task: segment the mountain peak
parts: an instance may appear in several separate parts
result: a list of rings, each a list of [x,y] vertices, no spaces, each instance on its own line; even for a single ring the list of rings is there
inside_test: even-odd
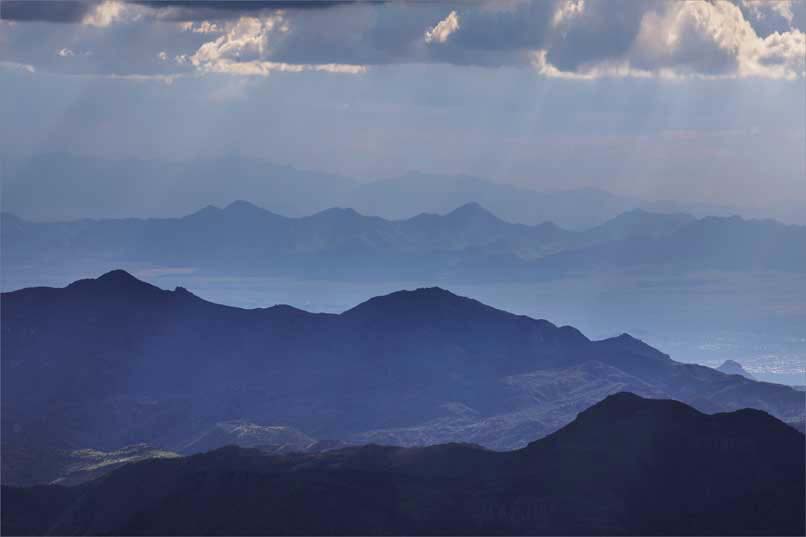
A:
[[[264,209],[250,202],[243,200],[236,200],[228,204],[224,209],[225,211],[234,212],[266,212]]]
[[[104,282],[110,282],[122,285],[127,285],[145,283],[135,277],[130,273],[122,269],[114,269],[98,277],[95,281]]]
[[[243,200],[237,200],[226,205],[223,209],[214,205],[208,205],[187,216],[190,217],[209,217],[213,218],[230,217],[234,215],[256,215],[258,216],[275,214],[250,202]]]
[[[150,296],[165,293],[162,289],[141,280],[124,270],[120,269],[116,269],[108,272],[94,279],[85,279],[74,282],[67,286],[68,289],[79,290],[91,294],[96,294],[104,296],[124,295],[129,298],[140,296]]]
[[[731,375],[739,375],[749,379],[754,379],[753,375],[746,371],[741,364],[733,360],[727,359],[723,364],[716,368],[720,372]]]
[[[632,392],[622,391],[609,395],[593,407],[608,407],[637,408],[645,404],[648,399],[640,396]]]
[[[673,213],[651,212],[641,208],[635,208],[620,214],[593,228],[592,232],[608,236],[612,239],[621,239],[635,237],[657,237],[671,233],[696,220],[692,215],[685,213]]]
[[[325,209],[311,216],[318,217],[348,218],[360,217],[363,216],[353,208],[334,207]]]
[[[412,290],[404,290],[385,295],[372,298],[343,313],[344,316],[351,318],[363,318],[368,320],[399,319],[403,317],[418,320],[432,319],[436,317],[455,320],[494,314],[511,315],[472,299],[460,296],[439,287],[431,287]]]
[[[489,220],[500,220],[499,218],[476,202],[468,202],[456,208],[445,215],[447,217],[467,219],[470,218],[483,218]]]
[[[468,300],[440,287],[429,287],[417,288],[413,290],[403,290],[397,291],[384,295],[372,298],[368,302],[375,300],[380,300],[391,303],[398,302],[419,302],[428,301],[426,302],[457,299],[460,300]]]
[[[645,398],[630,392],[622,391],[610,395],[598,403],[590,407],[579,414],[579,419],[601,418],[616,419],[629,417],[640,414],[653,413],[671,413],[682,416],[687,415],[703,415],[699,411],[679,401],[668,399],[661,399]]]
[[[529,449],[535,449],[558,442],[576,438],[577,442],[581,439],[585,439],[582,444],[587,443],[589,438],[601,437],[618,423],[627,424],[627,429],[644,430],[646,424],[659,423],[682,425],[705,415],[699,411],[681,402],[669,399],[659,399],[645,398],[630,392],[622,391],[610,395],[579,413],[574,421],[550,435],[529,444]]]

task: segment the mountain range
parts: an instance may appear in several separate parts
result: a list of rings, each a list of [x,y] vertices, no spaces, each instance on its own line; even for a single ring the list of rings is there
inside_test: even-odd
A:
[[[635,209],[585,231],[568,231],[548,222],[532,226],[505,222],[476,203],[466,204],[444,215],[423,214],[404,220],[386,220],[362,215],[351,209],[329,209],[307,217],[284,217],[241,200],[222,209],[210,206],[182,218],[89,220],[52,223],[31,222],[3,213],[0,236],[3,246],[2,265],[5,271],[42,271],[53,265],[80,264],[85,267],[129,266],[191,267],[209,274],[268,276],[355,281],[381,280],[392,281],[418,280],[487,282],[504,281],[534,281],[605,270],[618,271],[638,269],[660,271],[722,270],[735,271],[777,270],[798,273],[806,272],[806,227],[784,225],[776,222],[714,217],[698,219],[686,214],[656,214]]]
[[[0,296],[2,387],[2,482],[19,484],[49,482],[61,475],[60,455],[77,449],[115,450],[141,442],[160,450],[183,451],[221,423],[248,423],[268,434],[275,427],[290,427],[311,439],[421,446],[445,442],[471,442],[497,449],[519,448],[568,424],[578,412],[609,394],[625,390],[647,397],[677,399],[708,413],[756,407],[786,421],[802,422],[806,393],[781,385],[759,382],[696,365],[681,363],[628,335],[593,342],[576,329],[502,311],[439,288],[426,288],[375,297],[340,314],[316,314],[285,306],[246,310],[207,302],[184,289],[162,290],[119,270],[61,288],[27,288]],[[200,451],[213,444],[201,441]]]
[[[50,153],[21,158],[2,158],[2,210],[38,221],[144,215],[151,217],[165,217],[189,213],[199,207],[225,204],[238,199],[247,199],[274,212],[290,216],[308,215],[333,207],[352,207],[360,213],[394,219],[407,219],[424,212],[444,214],[470,202],[478,202],[504,220],[531,225],[549,221],[570,229],[590,228],[629,210],[638,209],[670,213],[685,212],[700,216],[729,216],[733,214],[758,217],[777,216],[787,222],[806,224],[803,206],[793,203],[791,210],[782,211],[780,215],[709,204],[666,201],[649,201],[592,188],[541,191],[466,175],[446,175],[412,172],[382,180],[366,181],[330,173],[299,169],[286,165],[241,156],[196,158],[188,161],[137,159],[94,158],[64,153]],[[222,193],[221,181],[227,181],[226,195]],[[534,181],[541,181],[539,170]]]
[[[804,436],[762,411],[747,410],[707,415],[677,401],[645,399],[622,391],[584,410],[565,427],[516,451],[494,452],[469,444],[450,444],[416,448],[361,446],[311,454],[268,455],[260,450],[230,447],[191,457],[154,459],[126,465],[99,479],[74,487],[52,486],[24,488],[2,487],[3,535],[216,535],[740,535],[803,535],[806,516]]]

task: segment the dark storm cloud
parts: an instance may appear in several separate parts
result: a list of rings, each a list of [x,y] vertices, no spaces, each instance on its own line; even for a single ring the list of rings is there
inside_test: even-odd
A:
[[[550,45],[548,49],[547,60],[558,68],[565,71],[575,71],[582,65],[606,59],[623,57],[629,52],[639,32],[643,15],[657,8],[662,2],[655,0],[587,0],[584,4],[584,11],[563,29],[560,21],[560,29],[552,34]]]
[[[319,1],[267,0],[241,1],[213,0],[209,1],[177,0],[154,1],[146,0],[127,0],[131,3],[147,7],[153,10],[156,16],[172,20],[194,21],[199,20],[221,20],[237,18],[246,14],[258,14],[262,12],[276,10],[315,10],[332,8],[336,6],[356,3],[356,0],[327,0]],[[34,21],[71,23],[80,22],[101,0],[76,1],[70,0],[3,0],[0,4],[0,18],[12,21]]]
[[[473,2],[452,2],[246,1],[216,2],[135,0],[128,2],[3,2],[3,19],[16,22],[81,22],[28,31],[25,24],[7,24],[7,36],[0,36],[0,60],[58,72],[154,74],[204,72],[240,74],[266,74],[280,64],[303,66],[362,66],[421,63],[488,66],[533,65],[545,76],[652,76],[662,72],[666,76],[758,76],[781,79],[803,76],[804,34],[799,30],[804,14],[804,0],[773,2],[750,0],[683,2],[672,0],[496,0]]]
[[[155,11],[156,16],[163,19],[183,21],[226,20],[236,19],[241,16],[250,15],[258,15],[262,13],[281,10],[305,11],[318,10],[325,10],[334,7],[358,3],[355,0],[326,0],[321,1],[291,0],[279,0],[275,1],[267,0],[244,1],[236,0],[231,1],[221,0],[206,1],[180,0],[153,1],[147,0],[129,0],[133,3],[148,7]]]
[[[95,7],[96,2],[89,1],[85,2],[76,1],[24,0],[3,0],[0,4],[0,19],[15,21],[34,21],[71,23],[80,22],[89,11]]]

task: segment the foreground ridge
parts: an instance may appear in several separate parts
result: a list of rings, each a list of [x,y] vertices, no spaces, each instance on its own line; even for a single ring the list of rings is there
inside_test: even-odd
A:
[[[515,452],[493,452],[472,445],[450,444],[419,448],[369,446],[345,448],[322,453],[269,456],[260,450],[229,447],[186,458],[153,460],[128,465],[101,479],[75,487],[2,488],[3,534],[156,534],[205,535],[224,531],[229,534],[500,534],[559,534],[798,535],[804,532],[804,436],[764,412],[751,411],[706,415],[676,401],[645,399],[629,393],[617,393],[584,411],[575,421],[551,435]]]

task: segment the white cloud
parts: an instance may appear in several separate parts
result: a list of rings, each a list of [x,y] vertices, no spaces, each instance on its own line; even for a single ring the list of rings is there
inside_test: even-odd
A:
[[[717,0],[710,2],[666,2],[659,10],[650,9],[642,14],[636,38],[625,54],[582,64],[572,72],[562,71],[549,63],[546,49],[534,51],[531,56],[533,66],[544,76],[572,78],[637,77],[681,78],[686,77],[709,78],[729,78],[752,77],[779,79],[791,79],[804,75],[804,57],[806,53],[806,34],[795,29],[785,32],[775,32],[764,38],[760,37],[735,3],[724,0]],[[563,14],[560,20],[572,25],[577,22]],[[574,11],[574,17],[580,16],[585,8]]]
[[[572,20],[583,13],[585,8],[585,0],[566,0],[559,4],[552,18],[552,26],[555,27],[559,26],[564,22]]]
[[[261,75],[274,71],[318,70],[339,73],[365,72],[365,66],[424,62],[484,66],[532,64],[542,75],[580,78],[615,77],[739,77],[790,78],[804,76],[804,35],[802,31],[806,0],[620,0],[493,0],[459,5],[456,10],[432,3],[364,4],[317,9],[223,8],[153,4],[141,5],[121,0],[97,0],[67,22],[77,26],[52,25],[42,40],[41,29],[23,22],[0,21],[5,32],[0,32],[0,59],[34,65],[42,72],[80,73],[163,74],[169,62],[181,73],[206,72]],[[91,49],[94,55],[81,62],[62,60],[72,52],[83,59]]]
[[[118,0],[105,0],[87,12],[82,21],[84,25],[99,27],[107,27],[117,22],[139,20],[145,12],[145,8],[133,4],[129,4]]]
[[[424,36],[426,44],[434,42],[439,43],[445,43],[451,34],[457,31],[460,27],[459,16],[455,10],[449,13],[444,19],[440,21],[432,28],[427,31]]]
[[[753,76],[765,76],[771,78],[785,78],[790,79],[806,76],[806,33],[795,30],[789,32],[781,33],[776,32],[764,38],[759,48],[754,51],[758,54],[745,66],[745,74]]]
[[[71,49],[67,48],[62,48],[56,53],[60,56],[63,57],[71,57],[75,55],[73,51]]]
[[[364,66],[334,63],[322,64],[299,64],[271,61],[267,59],[270,55],[270,42],[274,37],[289,32],[289,25],[280,13],[265,18],[245,17],[230,25],[226,33],[213,41],[205,43],[191,56],[177,56],[177,62],[183,64],[188,62],[202,72],[228,74],[246,76],[267,76],[272,72],[287,72],[320,71],[333,73],[358,74],[367,71]]]
[[[37,71],[33,65],[20,63],[17,62],[0,60],[0,68],[8,69],[13,70],[22,70],[30,73],[34,73]]]
[[[633,46],[632,57],[639,63],[652,69],[669,68],[684,74],[695,74],[719,76],[753,76],[773,78],[791,78],[802,71],[803,58],[806,53],[802,33],[796,30],[781,34],[775,33],[764,39],[760,38],[737,6],[730,2],[719,0],[713,3],[699,2],[681,2],[669,4],[666,12],[660,15],[649,13],[644,16],[640,32]]]
[[[547,61],[547,49],[539,49],[530,54],[531,64],[538,73],[549,78],[556,78],[572,80],[592,80],[602,78],[650,78],[654,76],[662,78],[678,78],[675,74],[668,70],[660,70],[656,73],[632,67],[627,60],[610,60],[588,65],[581,69],[574,71],[562,71]]]
[[[288,31],[288,26],[281,14],[262,18],[252,17],[242,17],[236,23],[232,24],[226,33],[215,40],[203,44],[190,58],[191,63],[198,68],[209,70],[217,70],[216,64],[226,64],[236,62],[248,62],[260,59],[267,55],[269,48],[269,37],[271,33],[276,32],[284,33]]]
[[[183,31],[189,31],[195,33],[220,33],[224,32],[224,28],[220,24],[203,21],[196,23],[189,21],[178,24]]]
[[[273,72],[301,73],[305,71],[326,72],[340,74],[360,74],[366,72],[366,67],[362,66],[346,64],[293,64],[281,62],[263,61],[256,60],[241,62],[226,60],[221,60],[205,67],[205,72],[246,76],[267,76]]]

